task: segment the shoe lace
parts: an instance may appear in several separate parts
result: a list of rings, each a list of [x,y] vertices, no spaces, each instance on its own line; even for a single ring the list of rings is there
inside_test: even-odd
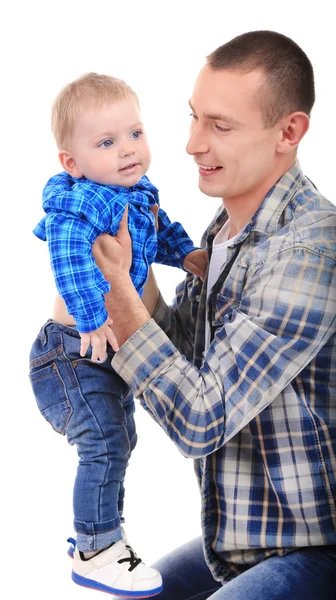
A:
[[[130,552],[130,556],[116,561],[120,564],[127,562],[130,562],[130,566],[128,570],[130,572],[134,570],[142,561],[140,557],[139,559],[137,556],[131,547],[132,546],[126,545],[126,547],[129,551]]]

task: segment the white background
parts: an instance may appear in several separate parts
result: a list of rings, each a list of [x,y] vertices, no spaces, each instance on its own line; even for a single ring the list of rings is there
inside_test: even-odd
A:
[[[153,155],[149,176],[160,189],[161,202],[172,220],[180,220],[196,243],[219,204],[218,200],[205,197],[198,191],[196,170],[191,158],[185,152],[189,122],[188,100],[191,95],[193,82],[207,54],[236,35],[253,29],[272,29],[290,36],[306,51],[315,69],[317,98],[309,133],[302,143],[299,157],[304,170],[324,194],[334,201],[335,75],[335,30],[329,1],[310,3],[302,1],[260,2],[171,1],[97,1],[17,2],[13,0],[1,12],[1,109],[0,113],[2,157],[1,208],[2,254],[2,305],[3,313],[1,355],[2,391],[1,462],[3,471],[1,490],[1,542],[2,564],[0,590],[7,588],[6,598],[32,597],[37,598],[91,598],[94,592],[75,586],[70,579],[71,564],[66,555],[68,535],[72,534],[72,484],[77,463],[76,452],[44,422],[34,403],[27,376],[30,346],[42,323],[50,316],[54,293],[46,246],[30,233],[41,216],[41,191],[47,179],[60,169],[49,123],[51,103],[61,87],[84,72],[93,71],[110,74],[125,79],[138,93]],[[129,539],[138,553],[149,563],[200,532],[199,518],[200,502],[191,462],[185,459],[139,406],[136,415],[139,441],[128,471],[126,514]],[[181,271],[157,266],[156,272],[163,294],[168,301],[172,298],[175,285],[183,276]]]

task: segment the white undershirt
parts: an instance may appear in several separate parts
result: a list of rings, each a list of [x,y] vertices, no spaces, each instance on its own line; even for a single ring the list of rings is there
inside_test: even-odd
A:
[[[232,244],[236,236],[229,239],[230,229],[230,221],[228,220],[216,235],[213,241],[212,253],[209,265],[207,288],[207,303],[213,287],[218,279],[224,264],[227,258],[227,247]],[[207,310],[206,312],[205,337],[205,352],[209,349],[210,343],[211,331],[207,316]]]

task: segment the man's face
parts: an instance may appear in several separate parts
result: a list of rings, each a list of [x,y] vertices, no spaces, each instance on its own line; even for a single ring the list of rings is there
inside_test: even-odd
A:
[[[119,100],[113,101],[101,107],[84,111],[77,120],[70,145],[70,152],[82,174],[87,178],[101,184],[128,187],[135,185],[148,169],[150,162],[150,152],[140,115],[138,104],[134,96],[130,95]]]
[[[257,98],[257,93],[260,87],[262,77],[260,72],[256,71],[245,74],[237,70],[212,70],[209,66],[205,66],[197,78],[190,103],[192,111],[192,121],[190,129],[190,137],[187,147],[187,152],[192,155],[199,168],[199,186],[202,192],[210,196],[226,199],[243,198],[247,200],[265,189],[265,194],[273,184],[272,176],[277,163],[276,147],[280,136],[280,126],[278,125],[270,129],[264,129],[261,110]]]

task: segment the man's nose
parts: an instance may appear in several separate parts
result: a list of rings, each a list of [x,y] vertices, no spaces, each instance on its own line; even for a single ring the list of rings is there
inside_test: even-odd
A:
[[[205,132],[200,129],[201,128],[195,127],[190,133],[189,140],[187,144],[186,149],[187,153],[191,155],[207,153],[209,151],[209,147],[205,136]]]

